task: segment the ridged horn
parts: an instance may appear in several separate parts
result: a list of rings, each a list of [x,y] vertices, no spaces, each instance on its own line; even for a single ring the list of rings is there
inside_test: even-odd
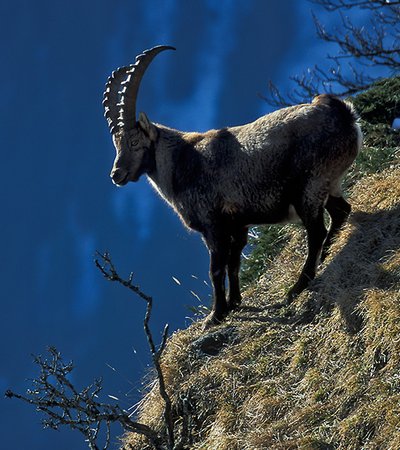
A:
[[[175,50],[173,46],[162,46],[160,45],[145,51],[136,57],[135,63],[129,66],[120,68],[115,71],[108,80],[105,91],[103,103],[105,110],[105,114],[111,133],[114,133],[123,127],[134,127],[136,122],[136,100],[139,87],[143,76],[147,68],[158,53],[168,49]]]
[[[110,131],[112,134],[119,130],[123,125],[121,114],[121,107],[122,107],[120,90],[121,84],[126,78],[126,72],[130,67],[121,67],[114,71],[108,79],[103,96],[104,115],[107,121]]]
[[[122,82],[121,86],[122,120],[125,126],[132,127],[136,124],[136,101],[138,92],[142,78],[147,68],[155,57],[157,55],[161,52],[168,49],[175,50],[175,48],[171,46],[157,46],[147,50],[146,50],[141,54],[136,57],[135,63],[128,68],[126,80]]]

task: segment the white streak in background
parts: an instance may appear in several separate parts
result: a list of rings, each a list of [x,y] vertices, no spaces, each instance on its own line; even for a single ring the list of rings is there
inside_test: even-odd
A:
[[[45,317],[47,309],[46,297],[48,293],[47,290],[49,285],[49,281],[51,277],[52,261],[54,261],[54,253],[49,242],[42,242],[36,252],[36,262],[34,266],[35,268],[36,274],[34,278],[36,280],[37,296],[37,303],[36,308],[40,317]]]
[[[11,383],[15,384],[15,380],[12,380],[12,383],[6,376],[2,375],[0,375],[0,391],[3,392],[4,392],[10,387]]]
[[[94,237],[82,232],[76,240],[77,252],[77,265],[76,269],[78,273],[74,288],[73,303],[73,312],[80,318],[84,318],[91,314],[96,309],[100,295],[100,290],[98,280],[98,275],[93,260],[94,255],[96,250]]]
[[[105,52],[106,60],[112,62],[112,71],[118,67],[128,64],[127,58],[131,58],[135,55],[127,55],[126,42],[130,36],[132,28],[132,21],[128,20],[129,16],[127,13],[127,5],[122,2],[111,9],[115,17],[110,16],[110,24],[111,28],[107,38],[107,45],[105,48]]]
[[[74,239],[76,259],[74,265],[75,276],[73,278],[71,310],[76,316],[81,319],[85,318],[92,313],[98,305],[98,301],[100,298],[100,286],[98,282],[98,273],[93,261],[96,250],[96,243],[94,235],[88,233],[80,226],[76,209],[72,204],[68,210],[67,223],[67,229],[71,234]]]
[[[150,31],[154,45],[172,45],[173,26],[177,23],[176,18],[179,13],[179,0],[154,0],[150,3],[148,3],[149,7],[145,8],[143,20],[146,25],[145,29]]]
[[[129,185],[120,189],[115,189],[115,194],[113,195],[112,204],[114,212],[118,220],[122,224],[126,224],[128,220],[135,231],[135,237],[140,240],[145,240],[149,238],[151,234],[152,217],[155,206],[154,192],[153,192],[144,179],[133,186]]]
[[[227,76],[227,65],[226,61],[234,47],[236,39],[235,27],[243,12],[248,10],[248,6],[241,2],[236,2],[232,0],[221,0],[217,2],[209,0],[206,2],[210,15],[204,23],[206,29],[201,37],[204,41],[201,46],[202,50],[197,53],[197,60],[193,72],[197,74],[194,80],[192,95],[179,102],[162,102],[163,93],[158,91],[157,95],[160,99],[158,111],[164,117],[169,117],[177,129],[202,131],[215,127],[216,117],[219,110],[219,98],[224,81]]]

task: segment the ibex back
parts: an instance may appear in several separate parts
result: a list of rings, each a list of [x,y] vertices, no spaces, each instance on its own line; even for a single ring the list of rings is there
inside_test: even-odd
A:
[[[258,224],[272,224],[301,219],[307,231],[308,255],[298,280],[288,293],[285,300],[289,303],[306,288],[315,275],[319,259],[324,257],[334,237],[349,215],[351,207],[343,198],[340,185],[343,175],[355,158],[361,146],[362,137],[355,113],[350,105],[330,95],[318,95],[311,104],[303,104],[282,109],[264,116],[249,124],[201,133],[186,133],[150,122],[145,113],[140,113],[137,122],[135,108],[138,89],[146,68],[159,52],[174,47],[158,46],[144,52],[136,58],[135,64],[115,70],[109,79],[104,96],[105,113],[116,150],[116,158],[110,175],[114,183],[121,186],[146,174],[156,190],[177,213],[186,226],[201,233],[210,253],[210,276],[213,288],[213,308],[205,323],[205,327],[219,323],[241,303],[239,275],[241,253],[247,241],[248,226]],[[331,218],[329,233],[325,228],[323,215],[326,208]],[[226,273],[229,287],[227,297],[225,290]]]

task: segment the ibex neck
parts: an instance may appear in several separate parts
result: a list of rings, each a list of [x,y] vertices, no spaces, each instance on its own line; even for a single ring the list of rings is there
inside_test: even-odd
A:
[[[154,170],[148,173],[149,178],[151,183],[165,200],[172,204],[174,203],[174,192],[173,185],[174,175],[176,156],[180,151],[183,145],[182,133],[177,130],[171,129],[162,125],[157,124],[158,136],[154,151]]]

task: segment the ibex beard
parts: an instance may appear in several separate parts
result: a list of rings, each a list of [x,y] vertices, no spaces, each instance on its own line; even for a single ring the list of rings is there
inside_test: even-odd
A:
[[[287,294],[284,304],[290,304],[314,279],[318,262],[324,258],[335,236],[348,217],[351,207],[341,194],[341,179],[354,160],[361,146],[362,137],[356,114],[351,105],[331,95],[319,95],[310,103],[285,108],[264,116],[249,124],[201,133],[187,133],[154,123],[142,112],[136,120],[136,99],[141,80],[148,66],[157,54],[173,47],[158,46],[139,54],[134,64],[117,69],[109,78],[104,96],[105,113],[116,151],[116,156],[111,173],[112,181],[118,186],[137,181],[144,173],[156,190],[177,213],[186,226],[201,233],[210,255],[210,277],[213,289],[213,304],[211,313],[204,322],[204,328],[220,323],[233,310],[241,304],[239,277],[241,253],[247,242],[249,225],[282,223],[286,221],[301,220],[307,232],[308,254],[303,268],[297,281]],[[330,214],[331,222],[328,232],[324,223],[324,210]],[[226,293],[226,275],[229,289]]]

